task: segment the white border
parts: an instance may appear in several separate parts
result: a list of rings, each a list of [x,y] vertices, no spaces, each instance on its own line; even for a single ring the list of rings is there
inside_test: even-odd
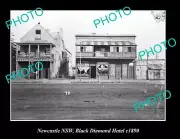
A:
[[[11,115],[11,80],[10,82],[10,121],[96,121],[94,122],[99,121],[166,121],[166,98],[165,101],[165,109],[164,114],[165,120],[12,120]],[[10,73],[11,71],[11,27],[10,29]],[[166,67],[166,50],[165,52],[165,69],[168,69]],[[165,20],[165,39],[166,37],[166,18]],[[166,87],[166,70],[165,71],[165,89]],[[10,11],[10,18],[11,16],[11,9]],[[144,10],[137,10],[140,11],[144,11]],[[152,11],[153,10],[149,10],[147,11]],[[166,13],[167,13],[167,12],[165,9]],[[53,11],[55,11],[54,9]],[[159,9],[158,11],[160,11]],[[148,10],[145,10],[146,11]]]

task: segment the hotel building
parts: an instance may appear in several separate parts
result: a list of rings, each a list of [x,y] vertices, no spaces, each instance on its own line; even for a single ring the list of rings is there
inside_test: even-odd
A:
[[[134,79],[135,77],[135,71],[134,66],[131,65],[136,58],[137,57],[136,50],[137,45],[135,43],[135,35],[96,35],[94,32],[93,34],[85,35],[76,35],[76,72],[77,70],[76,78],[93,78],[106,79],[104,80],[111,79]]]

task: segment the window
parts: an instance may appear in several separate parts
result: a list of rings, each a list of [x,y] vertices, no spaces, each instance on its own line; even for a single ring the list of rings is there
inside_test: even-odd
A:
[[[80,52],[80,46],[76,46],[76,52]]]
[[[41,34],[41,30],[36,30],[36,34]]]
[[[81,52],[86,52],[86,47],[84,46],[81,47]]]
[[[93,46],[87,46],[86,48],[86,52],[93,52]]]
[[[131,52],[131,47],[128,47],[128,52]]]
[[[113,52],[117,52],[117,47],[113,47]]]
[[[36,32],[35,39],[36,40],[41,40],[41,30],[36,30],[35,34]]]
[[[128,51],[127,47],[123,47],[123,52],[128,52]]]
[[[45,48],[45,53],[50,53],[50,48]]]
[[[122,52],[122,46],[119,47],[119,52]]]
[[[119,52],[119,47],[113,47],[113,52]]]
[[[117,47],[117,52],[119,52],[119,47]]]

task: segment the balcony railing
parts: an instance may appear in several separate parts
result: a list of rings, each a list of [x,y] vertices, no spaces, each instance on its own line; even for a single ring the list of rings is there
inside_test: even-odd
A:
[[[39,52],[41,53],[30,52],[32,53],[18,53],[17,57],[27,58],[30,57],[30,58],[37,57],[44,58],[42,57],[48,58],[46,57],[50,58],[50,53],[45,53]]]
[[[79,57],[84,58],[136,58],[136,53],[134,52],[81,52],[81,55],[80,52],[76,52],[76,57],[81,58]]]

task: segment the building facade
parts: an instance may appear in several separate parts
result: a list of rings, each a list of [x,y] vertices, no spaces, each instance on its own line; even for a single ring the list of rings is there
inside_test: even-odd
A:
[[[39,61],[43,63],[43,70],[42,70],[38,72],[32,73],[27,77],[23,77],[23,78],[32,79],[44,79],[42,78],[50,79],[55,78],[59,72],[59,69],[63,60],[62,55],[62,51],[65,49],[61,43],[62,43],[62,41],[61,37],[58,32],[50,32],[50,30],[49,29],[45,29],[38,23],[29,31],[21,38],[19,43],[16,43],[20,46],[16,50],[16,71],[21,69],[24,68],[28,68],[28,66]],[[32,70],[36,71],[35,69]]]
[[[164,80],[165,78],[165,60],[163,59],[148,59],[148,61],[146,60],[138,60],[138,59],[134,61],[135,68],[136,70],[136,79],[143,79],[147,80],[145,79],[154,80],[160,80],[160,79]]]
[[[131,64],[136,58],[137,57],[136,52],[135,35],[97,35],[93,33],[94,34],[86,35],[76,35],[76,72],[77,70],[76,78],[89,78],[110,79],[133,79],[134,77],[134,67],[130,66],[130,62]]]

